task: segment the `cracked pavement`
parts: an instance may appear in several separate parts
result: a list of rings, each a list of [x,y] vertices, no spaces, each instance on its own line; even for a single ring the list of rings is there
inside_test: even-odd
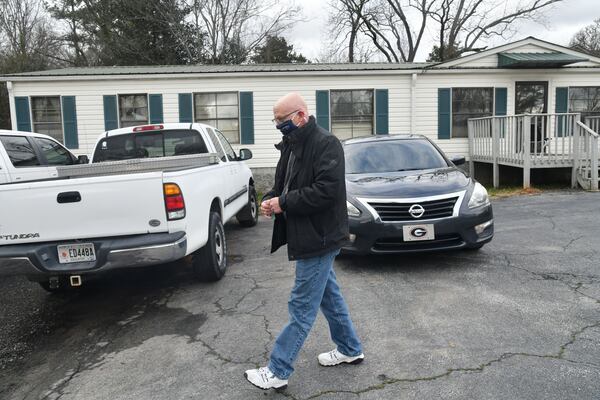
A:
[[[456,252],[378,257],[338,257],[335,268],[359,335],[363,341],[366,358],[361,365],[319,368],[315,355],[332,348],[325,320],[321,314],[300,354],[286,392],[263,392],[244,381],[243,370],[264,365],[276,336],[287,320],[287,297],[293,282],[293,268],[284,250],[269,256],[271,220],[261,219],[257,227],[245,229],[233,222],[226,226],[230,254],[228,274],[219,282],[209,284],[194,282],[186,265],[177,264],[117,273],[83,286],[83,290],[64,296],[49,295],[17,274],[20,264],[0,262],[1,309],[0,314],[0,399],[298,399],[599,399],[600,391],[600,193],[558,192],[535,196],[521,196],[494,201],[496,238],[478,252]]]

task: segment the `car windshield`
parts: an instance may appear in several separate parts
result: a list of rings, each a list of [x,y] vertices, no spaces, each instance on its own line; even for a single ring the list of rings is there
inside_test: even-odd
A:
[[[203,140],[198,131],[192,130],[165,130],[165,131],[134,133],[109,137],[101,140],[98,144],[94,153],[93,162],[115,161],[129,159],[155,157],[166,157],[180,155],[208,153],[207,148]]]
[[[425,139],[400,139],[398,140],[386,140],[348,144],[344,146],[346,166],[346,173],[350,174],[379,173],[414,170],[443,168],[448,167],[448,163],[440,153],[430,142]]]

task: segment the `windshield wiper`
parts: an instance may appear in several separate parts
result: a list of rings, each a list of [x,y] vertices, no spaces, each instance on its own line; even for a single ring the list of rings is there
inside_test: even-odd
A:
[[[407,168],[405,169],[401,169],[395,170],[398,172],[407,171],[420,170],[423,168]]]

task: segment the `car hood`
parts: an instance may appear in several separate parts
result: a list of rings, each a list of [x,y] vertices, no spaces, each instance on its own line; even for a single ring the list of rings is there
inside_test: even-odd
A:
[[[465,190],[472,180],[461,170],[457,168],[446,168],[442,169],[410,171],[384,173],[360,174],[346,174],[347,191],[351,196],[366,197],[417,197],[437,195]]]

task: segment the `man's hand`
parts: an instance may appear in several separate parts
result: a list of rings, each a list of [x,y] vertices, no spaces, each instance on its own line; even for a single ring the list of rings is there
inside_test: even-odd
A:
[[[273,211],[270,203],[271,199],[267,200],[266,200],[261,203],[261,212],[264,216],[269,217],[271,217]]]
[[[279,201],[279,197],[276,197],[269,200],[268,200],[270,204],[270,208],[272,212],[273,213],[278,214],[283,213],[283,211],[280,206]]]

